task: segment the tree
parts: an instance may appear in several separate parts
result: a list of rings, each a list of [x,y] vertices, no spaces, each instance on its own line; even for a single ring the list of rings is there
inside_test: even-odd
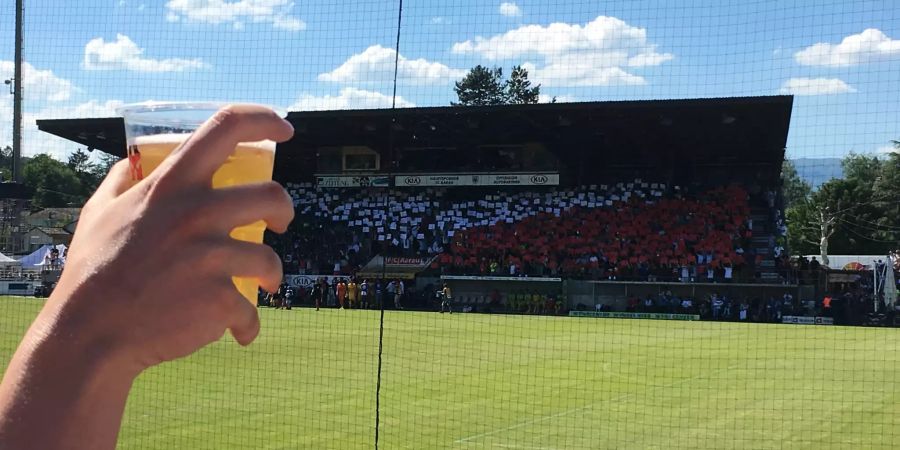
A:
[[[781,174],[783,195],[786,207],[802,203],[808,199],[812,191],[811,185],[800,178],[793,163],[789,160],[784,160]]]
[[[459,81],[455,82],[455,90],[460,102],[451,104],[455,106],[474,106],[497,105],[506,103],[506,96],[501,82],[502,78],[502,68],[495,68],[489,69],[480,65],[476,65]]]
[[[514,66],[510,78],[504,81],[502,68],[487,68],[478,64],[470,70],[463,78],[455,83],[455,91],[459,101],[450,103],[454,106],[478,106],[512,104],[531,104],[538,103],[540,92],[540,85],[532,86],[526,69],[520,66]]]
[[[98,176],[98,165],[92,162],[88,153],[81,149],[76,149],[68,158],[67,165],[79,179],[81,186],[81,190],[80,195],[86,198],[90,197],[99,185],[100,181],[102,180],[102,176]]]
[[[100,153],[99,162],[95,166],[95,172],[97,176],[98,180],[103,180],[106,176],[114,164],[115,164],[121,159],[117,156],[105,153]]]
[[[845,178],[830,180],[821,186],[805,200],[795,201],[786,212],[788,227],[788,243],[794,253],[819,253],[826,262],[828,254],[884,254],[896,247],[900,239],[900,182],[900,156],[892,155],[885,160],[872,156],[850,154],[842,162]],[[785,183],[785,196],[788,197],[788,183]]]
[[[507,102],[511,104],[534,104],[538,103],[540,92],[540,84],[531,88],[531,83],[528,79],[528,73],[526,69],[520,66],[514,66],[509,79],[504,84],[504,88],[506,92]]]
[[[13,177],[11,176],[12,170],[12,158],[13,148],[10,146],[6,146],[4,147],[0,147],[0,180],[5,181],[9,180]]]
[[[40,208],[52,207],[81,206],[86,198],[79,178],[69,166],[45,154],[40,154],[25,163],[23,170],[23,182],[34,190],[33,205]]]
[[[845,179],[855,179],[863,181],[862,187],[869,186],[865,181],[873,181],[881,174],[882,163],[876,156],[858,155],[860,154],[851,153],[843,159],[841,163]]]

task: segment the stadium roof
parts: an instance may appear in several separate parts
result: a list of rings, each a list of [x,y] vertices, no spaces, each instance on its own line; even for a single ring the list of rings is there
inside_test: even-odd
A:
[[[563,166],[574,167],[644,166],[673,167],[707,165],[780,166],[784,156],[793,100],[792,96],[755,97],[567,103],[471,107],[426,107],[418,108],[289,112],[288,119],[296,127],[292,141],[279,145],[275,169],[315,167],[315,150],[320,146],[367,145],[388,157],[391,138],[395,148],[452,145],[456,143],[500,144],[540,141],[557,156]],[[126,152],[121,118],[38,120],[39,129],[95,149],[121,156]]]

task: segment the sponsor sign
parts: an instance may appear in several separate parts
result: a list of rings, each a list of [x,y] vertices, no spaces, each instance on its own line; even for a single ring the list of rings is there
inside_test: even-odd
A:
[[[833,318],[828,317],[816,316],[782,316],[782,323],[789,324],[817,325],[833,325]]]
[[[403,279],[410,280],[415,278],[415,272],[389,272],[359,272],[355,275],[357,279]]]
[[[559,185],[559,173],[519,173],[517,174],[438,174],[404,175],[396,176],[394,181],[396,186],[406,186],[410,187],[419,186],[498,186],[509,185],[518,186]]]
[[[401,266],[415,266],[417,267],[422,266],[422,267],[426,266],[430,263],[433,258],[411,257],[386,257],[385,260],[386,264],[390,265]]]
[[[460,276],[444,275],[440,277],[443,280],[468,281],[497,281],[520,282],[561,282],[562,278],[540,277],[513,277],[491,276]]]
[[[320,176],[316,177],[316,182],[317,186],[327,188],[360,187],[385,187],[389,186],[389,177],[385,176],[367,176],[362,175],[358,176]]]
[[[639,313],[617,312],[578,311],[570,311],[568,316],[575,317],[612,318],[625,319],[642,319],[665,320],[672,320],[693,321],[700,320],[700,316],[691,314],[678,314],[656,313]]]
[[[333,284],[336,279],[348,278],[348,276],[315,275],[314,275],[285,275],[284,280],[289,286],[297,288],[310,288],[320,279],[325,278],[329,283]]]

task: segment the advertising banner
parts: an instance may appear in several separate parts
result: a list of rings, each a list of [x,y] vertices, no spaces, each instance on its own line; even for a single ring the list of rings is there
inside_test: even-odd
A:
[[[819,325],[833,325],[833,318],[828,317],[816,316],[782,316],[782,323],[787,324]]]
[[[316,275],[285,275],[284,280],[289,286],[297,288],[311,288],[318,280],[322,278],[326,279],[329,283],[333,284],[336,279],[345,278],[349,278],[346,276]]]
[[[441,174],[401,175],[395,177],[395,185],[408,187],[423,186],[501,186],[505,185],[520,186],[559,185],[559,173],[518,173],[516,174]]]
[[[327,188],[375,187],[388,187],[390,179],[386,176],[364,176],[320,176],[316,177],[316,185],[320,187]]]
[[[570,311],[568,316],[575,317],[613,318],[628,319],[643,319],[666,320],[678,320],[695,321],[700,319],[700,315],[685,314],[651,313],[606,312],[584,311]]]

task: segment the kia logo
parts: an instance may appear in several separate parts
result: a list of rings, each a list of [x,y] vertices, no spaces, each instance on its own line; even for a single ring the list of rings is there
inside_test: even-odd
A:
[[[544,184],[548,182],[549,181],[549,177],[545,175],[533,175],[531,178],[531,182],[535,184]]]
[[[421,183],[421,181],[420,177],[410,176],[405,178],[405,184],[410,185],[417,185]]]

